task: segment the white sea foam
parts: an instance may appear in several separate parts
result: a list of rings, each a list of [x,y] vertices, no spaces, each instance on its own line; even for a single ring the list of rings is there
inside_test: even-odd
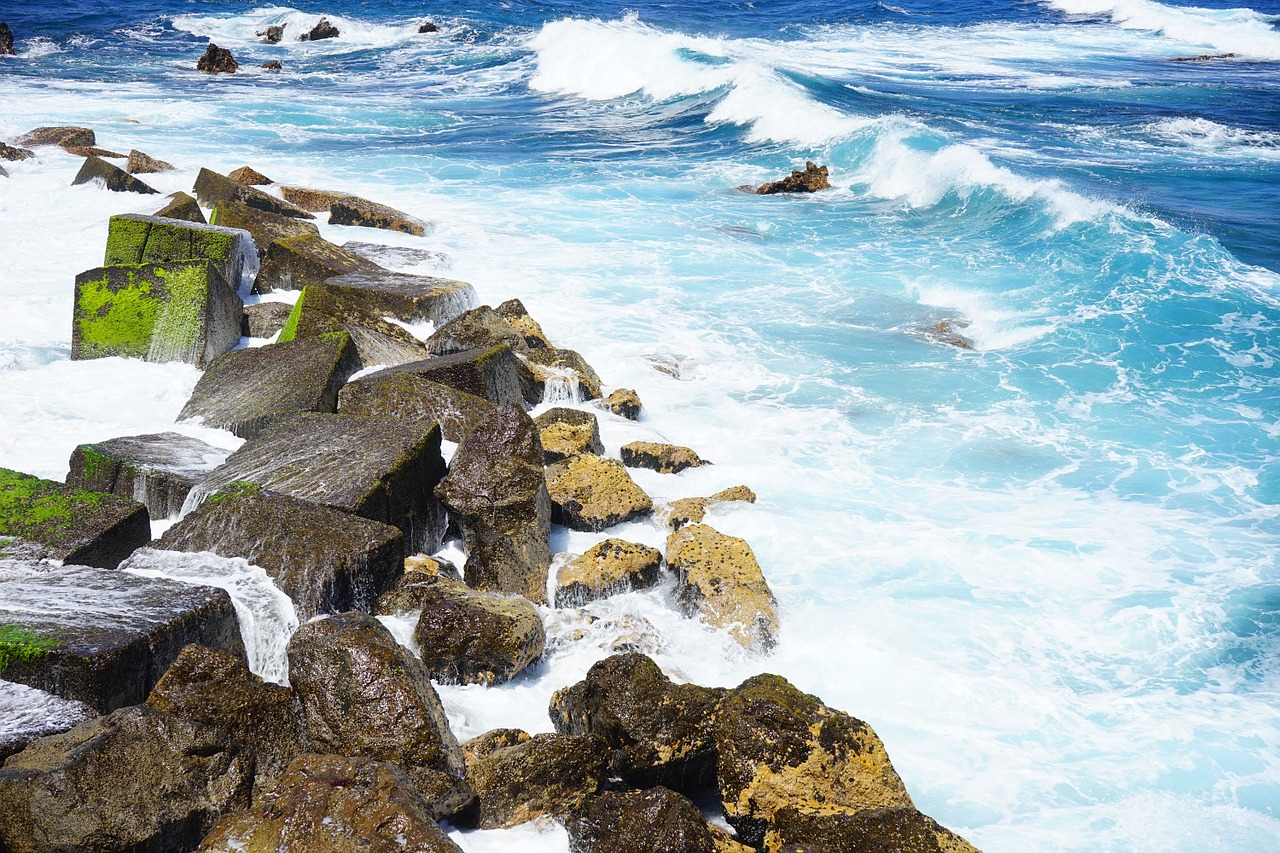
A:
[[[1280,132],[1255,130],[1226,125],[1199,117],[1182,117],[1155,121],[1145,126],[1144,130],[1151,136],[1161,141],[1192,149],[1198,153],[1218,156],[1280,159]]]
[[[407,21],[397,24],[382,24],[321,12],[305,12],[289,7],[270,6],[256,8],[238,15],[212,15],[190,14],[174,16],[172,23],[174,27],[224,46],[258,45],[263,48],[298,50],[306,52],[343,52],[359,49],[391,46],[410,39],[421,38],[417,32],[420,20]],[[315,41],[300,42],[299,37],[310,32],[323,17],[340,32],[337,37]],[[276,45],[266,45],[259,34],[272,25],[284,27],[282,40]]]
[[[1271,26],[1272,18],[1249,9],[1214,9],[1166,5],[1152,0],[1040,0],[1046,6],[1071,15],[1104,16],[1122,28],[1154,33],[1176,43],[1182,48],[1205,47],[1216,53],[1233,53],[1242,58],[1273,61],[1280,60],[1280,33]]]

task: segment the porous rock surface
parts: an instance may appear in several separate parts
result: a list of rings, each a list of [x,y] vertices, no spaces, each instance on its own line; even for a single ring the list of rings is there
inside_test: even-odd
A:
[[[664,473],[677,473],[692,467],[700,467],[711,463],[703,459],[694,450],[683,446],[647,441],[634,441],[622,446],[619,452],[624,465],[629,467],[644,468]]]
[[[590,411],[560,407],[547,410],[535,418],[548,464],[582,453],[601,455],[605,452],[600,435],[598,420]]]
[[[333,199],[329,208],[330,215],[329,224],[334,225],[363,226],[384,229],[423,237],[431,228],[430,224],[408,214],[385,205],[354,196],[344,196]]]
[[[831,187],[828,178],[828,169],[825,165],[820,167],[808,160],[804,170],[793,170],[789,176],[778,181],[766,183],[755,189],[756,194],[801,193],[810,193]]]
[[[584,554],[570,561],[560,568],[556,580],[555,602],[557,607],[580,607],[586,603],[613,595],[654,586],[659,580],[662,555],[658,549],[620,539],[610,538],[593,546]]]
[[[734,639],[746,648],[767,652],[776,642],[779,625],[775,600],[751,548],[745,540],[723,534],[704,524],[690,524],[682,527],[668,537],[666,551],[667,565],[677,575],[676,598],[686,615],[700,615],[708,625],[727,630]]]
[[[487,400],[497,406],[513,404],[520,405],[523,399],[520,388],[520,381],[516,366],[516,358],[508,346],[500,345],[494,347],[432,357],[394,366],[370,375],[364,378],[381,378],[398,374],[412,374],[458,389]]]
[[[478,804],[471,816],[480,828],[491,829],[512,827],[544,815],[563,817],[581,806],[589,796],[594,795],[603,781],[608,750],[603,740],[593,735],[540,734],[520,744],[498,748],[474,761],[468,769],[468,776],[477,791]]]
[[[552,502],[552,520],[575,530],[598,532],[617,524],[645,516],[652,510],[652,499],[630,478],[620,461],[590,454],[579,454],[549,465],[546,472],[547,485]]]
[[[589,799],[564,822],[570,836],[570,853],[717,853],[716,838],[698,807],[687,798],[667,788],[656,787],[641,791],[607,791]]]

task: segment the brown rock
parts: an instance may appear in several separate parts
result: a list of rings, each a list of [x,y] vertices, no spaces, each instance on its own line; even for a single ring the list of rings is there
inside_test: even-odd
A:
[[[305,210],[313,212],[329,212],[331,206],[335,200],[351,197],[348,193],[317,189],[288,186],[282,186],[281,191],[285,200]]]
[[[164,161],[152,157],[133,148],[129,153],[126,171],[131,174],[152,173],[174,170],[174,166]]]
[[[262,338],[270,338],[282,329],[290,314],[293,306],[289,303],[277,302],[262,302],[245,306],[245,317],[242,326],[242,334],[247,337]]]
[[[700,467],[711,463],[700,458],[696,452],[687,447],[653,442],[635,441],[621,447],[620,454],[624,465],[637,468],[644,468],[664,473],[677,473],[691,467]]]
[[[260,256],[268,254],[274,241],[304,236],[318,236],[318,228],[314,223],[294,217],[280,215],[246,205],[234,200],[215,201],[211,217],[222,227],[241,229],[249,232]]]
[[[461,746],[466,764],[469,768],[477,761],[487,757],[495,750],[528,742],[531,738],[528,733],[520,729],[504,728],[498,728],[487,732],[465,742]]]
[[[432,22],[428,21],[421,24],[418,29],[418,34],[434,33],[439,31],[439,27]]]
[[[254,169],[246,165],[228,173],[227,177],[231,180],[244,185],[255,186],[273,184],[272,180]]]
[[[756,495],[747,486],[735,486],[723,490],[709,497],[695,497],[678,499],[670,503],[665,511],[666,523],[674,531],[688,523],[699,523],[703,521],[709,508],[716,503],[727,502],[740,502],[755,503]]]
[[[710,500],[722,502],[738,502],[755,503],[757,498],[756,494],[748,487],[744,485],[729,487],[710,496]]]
[[[527,360],[534,368],[542,382],[557,382],[566,386],[563,395],[566,399],[592,400],[601,397],[601,379],[595,371],[580,354],[573,350],[553,348],[531,348],[526,355]]]
[[[107,149],[94,146],[64,146],[64,150],[73,155],[84,157],[95,157],[119,159],[126,159],[127,155]]]
[[[388,206],[354,196],[347,196],[333,199],[329,209],[330,213],[329,224],[370,227],[401,232],[417,236],[424,236],[431,227],[430,224]]]
[[[304,233],[297,236],[274,239],[267,248],[255,284],[255,292],[265,293],[277,290],[301,290],[345,273],[374,269],[376,265],[361,256],[346,251],[313,233]]]
[[[467,772],[477,792],[478,804],[474,814],[475,823],[481,828],[490,829],[512,827],[544,815],[563,817],[581,806],[588,797],[595,794],[603,779],[608,749],[603,739],[593,735],[573,736],[543,733],[517,745],[495,749],[486,756],[476,760]]]
[[[73,181],[72,186],[95,182],[109,190],[116,192],[131,192],[145,194],[157,194],[158,191],[114,165],[96,156],[88,156]]]
[[[285,216],[289,216],[301,219],[315,219],[313,215],[285,200],[276,197],[254,187],[239,183],[227,177],[203,167],[198,174],[192,190],[200,203],[210,208],[220,201],[237,201],[250,207]]]
[[[814,812],[788,806],[776,811],[764,841],[765,851],[809,851],[819,853],[980,853],[964,839],[912,808],[885,808],[859,811],[855,813],[835,812],[825,809]]]
[[[637,589],[652,587],[658,582],[662,556],[659,550],[623,540],[611,538],[592,546],[586,553],[563,566],[558,573],[555,600],[556,607],[582,607],[586,602]]]
[[[524,336],[488,306],[482,305],[461,314],[438,328],[425,342],[432,355],[442,355],[505,344],[517,353],[526,353],[528,349]]]
[[[327,287],[360,304],[365,310],[378,315],[390,317],[405,323],[417,323],[428,321],[437,326],[449,323],[476,304],[475,290],[469,283],[448,279],[383,270],[372,263],[365,268],[335,276],[323,282]]]
[[[698,807],[687,798],[666,788],[657,787],[642,791],[607,791],[589,799],[565,821],[573,853],[717,853],[716,843],[711,830]]]
[[[167,196],[170,200],[159,210],[155,212],[154,216],[203,224],[208,224],[195,198],[183,192],[176,192]]]
[[[522,400],[515,356],[507,345],[500,345],[491,348],[435,357],[398,365],[365,377],[371,379],[400,374],[414,374],[488,400],[495,405],[520,405]]]
[[[4,22],[0,22],[0,55],[15,55],[13,34],[8,24]],[[428,30],[420,28],[419,32],[424,32]],[[423,28],[429,24],[422,24]]]
[[[775,600],[750,547],[744,540],[725,535],[704,524],[690,524],[668,536],[666,554],[667,565],[677,574],[676,598],[687,616],[699,614],[709,626],[727,630],[734,639],[746,648],[767,652],[775,644],[779,627]]]
[[[585,411],[558,407],[549,410],[535,418],[548,464],[582,453],[603,455],[604,449],[600,436],[598,422],[594,414]]]
[[[234,73],[240,67],[228,49],[220,48],[215,44],[210,42],[204,55],[198,60],[196,69],[208,73]]]
[[[511,299],[499,305],[496,310],[497,315],[524,336],[527,348],[551,348],[550,342],[538,323],[529,314],[522,302],[518,299]]]
[[[652,499],[630,478],[621,462],[589,454],[580,454],[547,467],[547,485],[552,503],[552,520],[573,529],[599,532],[611,526],[645,516],[652,510]]]
[[[38,127],[16,139],[15,144],[22,146],[56,145],[61,146],[93,146],[96,142],[95,132],[89,128],[70,126]]]
[[[485,399],[455,388],[432,381],[423,376],[407,373],[383,375],[373,375],[347,383],[339,393],[338,409],[341,414],[387,417],[399,420],[413,420],[428,424],[438,424],[446,441],[461,442],[483,420],[494,412],[494,406]]]
[[[272,71],[278,71],[282,70],[282,65],[280,61],[276,60],[271,60],[261,64],[261,68]]]
[[[427,353],[423,344],[407,330],[362,307],[360,303],[325,284],[309,284],[300,294],[287,321],[278,338],[278,343],[315,338],[330,338],[337,334],[349,334],[359,355],[359,366],[391,365],[395,366],[416,363]],[[273,248],[292,240],[273,243]]]
[[[34,156],[34,152],[28,149],[6,145],[6,144],[0,141],[0,159],[11,161],[19,161],[28,159]]]
[[[617,389],[603,400],[604,407],[613,413],[629,420],[637,420],[642,409],[640,398],[635,391],[628,389]]]
[[[831,186],[828,180],[828,168],[824,166],[820,167],[811,162],[806,162],[805,171],[793,170],[789,176],[779,181],[763,184],[754,191],[758,194],[797,193],[811,193]]]

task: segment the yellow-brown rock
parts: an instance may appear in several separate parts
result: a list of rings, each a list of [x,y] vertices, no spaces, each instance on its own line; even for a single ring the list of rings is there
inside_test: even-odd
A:
[[[597,532],[611,526],[647,515],[652,509],[652,500],[632,479],[619,461],[589,454],[579,454],[549,466],[546,470],[547,487],[552,501],[552,521],[573,529]]]
[[[687,524],[702,522],[712,505],[723,502],[743,502],[754,503],[757,497],[752,490],[745,486],[733,486],[720,491],[709,497],[682,498],[671,502],[663,512],[667,526],[673,530],[677,530]]]
[[[598,422],[594,414],[583,410],[557,407],[543,413],[534,419],[538,428],[547,462],[552,463],[582,453],[601,455],[605,452],[600,436]]]
[[[495,312],[514,328],[524,336],[527,347],[532,348],[551,348],[552,345],[540,326],[529,314],[522,302],[518,299],[511,299],[498,306]]]
[[[788,806],[775,813],[771,827],[765,837],[764,846],[766,853],[817,851],[841,851],[845,853],[878,853],[889,850],[899,853],[980,853],[969,842],[912,808],[886,808],[853,813],[807,812]]]
[[[555,601],[557,607],[579,607],[589,601],[655,585],[658,581],[661,563],[661,551],[644,545],[614,538],[610,538],[595,545],[584,554],[566,564],[558,573]]]
[[[479,803],[474,816],[480,828],[489,829],[512,827],[544,815],[563,817],[579,808],[587,798],[596,793],[604,777],[608,748],[603,739],[594,735],[573,736],[556,734],[540,734],[520,744],[495,749],[468,768],[468,777],[476,789]]]
[[[604,407],[613,413],[630,420],[637,420],[642,409],[642,404],[638,394],[632,389],[616,389],[603,400]]]
[[[755,503],[757,499],[756,494],[748,487],[744,485],[740,485],[727,488],[716,493],[710,496],[710,500],[721,502],[740,502]]]
[[[621,457],[624,464],[629,467],[645,468],[663,473],[678,473],[689,468],[712,464],[703,459],[693,450],[684,446],[644,441],[635,441],[621,447]]]
[[[329,212],[334,201],[350,197],[349,193],[320,189],[286,186],[282,186],[281,191],[285,200],[305,210],[312,212]]]
[[[681,528],[668,537],[666,555],[668,565],[677,575],[676,597],[686,615],[700,614],[708,625],[728,630],[735,640],[748,649],[767,651],[775,644],[779,626],[775,600],[750,547],[745,540],[723,534],[704,524],[693,524]]]
[[[246,165],[228,173],[227,177],[236,182],[241,184],[250,186],[271,184],[273,181],[261,173]]]
[[[529,734],[521,729],[507,728],[492,729],[461,744],[465,763],[469,769],[478,761],[484,759],[498,749],[514,746],[528,742],[531,738]]]
[[[544,382],[567,375],[577,386],[577,398],[591,400],[600,398],[602,381],[596,372],[579,353],[573,350],[550,347],[551,348],[531,348],[525,357]]]

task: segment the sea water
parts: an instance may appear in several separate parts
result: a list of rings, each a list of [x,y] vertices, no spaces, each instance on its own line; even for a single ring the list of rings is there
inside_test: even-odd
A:
[[[487,305],[518,296],[556,344],[580,350],[611,387],[637,388],[646,407],[638,424],[601,417],[607,450],[640,438],[690,445],[716,464],[675,475],[635,474],[658,502],[747,483],[760,501],[713,508],[708,523],[750,541],[780,602],[781,644],[761,658],[676,612],[668,584],[571,611],[547,611],[549,655],[511,685],[440,689],[460,739],[500,725],[547,732],[546,700],[616,648],[643,648],[674,678],[724,686],[769,670],[876,727],[918,807],[988,851],[1259,851],[1280,849],[1280,567],[1277,563],[1280,491],[1280,4],[1135,0],[615,3],[602,0],[442,4],[333,0],[297,7],[145,0],[67,6],[12,0],[3,7],[20,55],[0,60],[0,139],[51,123],[90,125],[106,148],[138,148],[181,169],[143,177],[164,193],[189,188],[198,168],[253,166],[279,182],[352,191],[435,222],[427,238],[321,224],[323,236],[430,250],[404,270],[471,281]],[[158,199],[69,186],[80,160],[45,148],[0,180],[0,465],[60,479],[76,444],[169,429],[199,374],[187,365],[68,360],[73,276],[99,264],[110,214],[154,211]],[[568,850],[563,829],[538,823],[508,832],[452,833],[467,851]],[[829,167],[833,189],[805,197],[755,196],[734,188],[778,178],[811,159]],[[193,64],[211,40],[242,62],[237,75],[200,75]],[[665,539],[657,523],[639,521],[608,532],[657,546]],[[293,41],[324,14],[342,31],[333,41]],[[600,536],[556,531],[553,550],[582,552]],[[177,428],[232,450],[237,438],[187,423]],[[283,43],[262,45],[256,32],[284,23]]]

